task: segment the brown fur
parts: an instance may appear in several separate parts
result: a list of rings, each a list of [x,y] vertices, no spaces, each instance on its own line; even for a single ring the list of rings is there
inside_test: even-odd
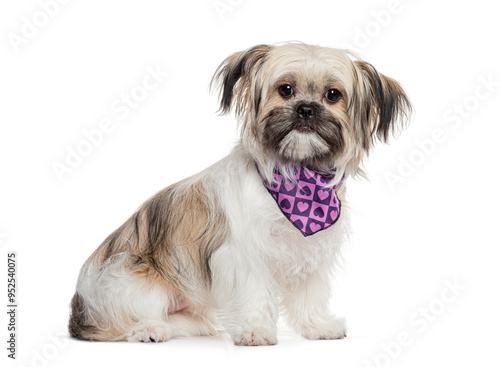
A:
[[[188,263],[194,264],[195,268],[190,270],[195,271],[198,278],[202,279],[205,284],[210,285],[211,281],[211,275],[209,265],[210,256],[224,240],[227,234],[227,226],[226,219],[222,210],[213,200],[209,200],[202,181],[189,185],[184,181],[166,188],[144,203],[138,211],[118,229],[110,235],[88,260],[101,264],[114,255],[129,250],[136,256],[147,264],[177,289],[181,290],[187,286],[183,281],[187,274],[183,274],[183,259],[189,259]]]

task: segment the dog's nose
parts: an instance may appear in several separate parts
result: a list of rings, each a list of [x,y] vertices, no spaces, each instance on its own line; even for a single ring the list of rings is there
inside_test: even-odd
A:
[[[306,120],[307,120],[313,117],[314,115],[314,108],[310,105],[304,104],[297,106],[297,112],[301,119]]]

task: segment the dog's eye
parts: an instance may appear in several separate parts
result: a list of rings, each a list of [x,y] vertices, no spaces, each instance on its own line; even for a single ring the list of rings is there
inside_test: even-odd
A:
[[[340,91],[336,89],[329,89],[326,94],[326,98],[329,102],[334,103],[339,101],[342,95]]]
[[[291,85],[285,84],[287,85],[281,85],[279,88],[279,92],[282,97],[287,98],[291,97],[293,93],[293,88]]]

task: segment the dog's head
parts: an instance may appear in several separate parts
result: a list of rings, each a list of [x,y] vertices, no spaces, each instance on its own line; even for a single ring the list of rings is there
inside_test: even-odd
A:
[[[232,55],[222,63],[214,76],[213,82],[220,87],[220,109],[223,114],[234,108],[242,124],[241,132],[243,143],[266,175],[276,166],[298,164],[328,174],[335,169],[342,172],[357,173],[362,159],[376,140],[386,141],[391,133],[401,127],[411,111],[411,105],[401,86],[394,80],[377,72],[373,66],[363,61],[355,59],[351,53],[343,50],[313,46],[300,43],[286,43],[274,46],[260,45]]]

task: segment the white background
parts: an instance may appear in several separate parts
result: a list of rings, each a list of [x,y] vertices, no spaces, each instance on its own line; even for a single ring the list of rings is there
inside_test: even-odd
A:
[[[499,320],[498,271],[498,157],[500,81],[499,15],[491,0],[459,1],[401,0],[395,8],[390,1],[307,1],[222,0],[229,8],[217,12],[212,1],[173,1],[75,0],[59,6],[50,17],[40,15],[42,1],[4,1],[0,6],[0,167],[1,315],[1,364],[10,366],[259,365],[395,366],[498,365]],[[348,180],[349,196],[353,212],[353,237],[345,247],[345,267],[336,278],[332,309],[348,319],[348,339],[336,341],[308,341],[281,327],[277,347],[234,348],[225,336],[173,340],[163,344],[89,343],[68,339],[66,329],[70,302],[80,267],[93,250],[147,198],[164,187],[198,171],[228,154],[238,135],[233,117],[217,117],[216,97],[208,95],[208,84],[216,67],[228,54],[262,43],[272,43],[294,39],[325,46],[355,48],[381,72],[398,80],[406,89],[417,111],[408,129],[389,145],[376,147],[365,164],[370,180]],[[18,361],[12,362],[6,358],[6,252],[18,251]],[[82,130],[93,130],[106,118],[112,119],[115,128],[75,167],[58,181],[52,164],[65,161],[68,146],[74,148],[85,139]],[[140,85],[148,67],[170,72],[126,119],[111,108],[115,100]],[[11,41],[23,37],[24,18],[39,24],[18,48]],[[463,286],[454,298],[446,289],[446,282],[457,282]],[[402,332],[412,340],[400,348],[394,344]],[[489,92],[480,82],[490,78],[496,83]],[[401,178],[391,187],[386,176],[393,174]],[[429,321],[419,314],[431,305]],[[439,299],[444,291],[448,304]],[[462,117],[452,109],[464,109]],[[428,143],[437,133],[441,139]]]

